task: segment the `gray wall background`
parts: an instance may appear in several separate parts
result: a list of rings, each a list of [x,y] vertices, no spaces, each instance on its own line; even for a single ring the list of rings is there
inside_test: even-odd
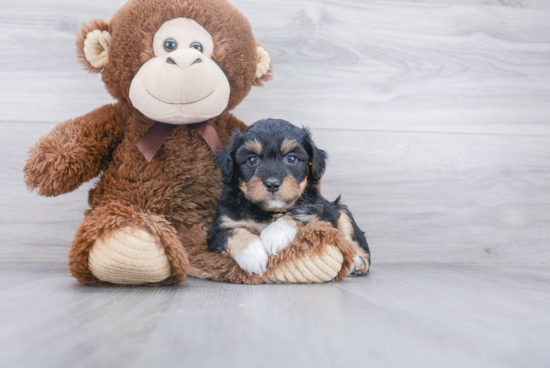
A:
[[[376,263],[413,262],[549,265],[550,254],[550,2],[539,0],[472,0],[410,1],[232,0],[251,21],[257,39],[272,54],[276,80],[254,90],[234,114],[247,123],[271,116],[312,127],[318,145],[328,151],[332,158],[323,184],[324,195],[331,200],[341,193],[366,232]],[[74,41],[81,22],[96,18],[109,19],[125,0],[76,1],[72,0],[9,0],[0,2],[0,154],[3,160],[0,176],[0,231],[3,237],[0,254],[3,263],[34,262],[65,262],[72,238],[83,217],[90,183],[75,192],[54,199],[38,197],[25,189],[21,172],[29,147],[58,123],[112,101],[98,76],[87,74],[76,61]]]

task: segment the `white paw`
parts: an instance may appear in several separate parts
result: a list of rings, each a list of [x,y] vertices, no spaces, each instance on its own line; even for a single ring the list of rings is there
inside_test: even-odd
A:
[[[359,276],[365,274],[368,270],[369,265],[363,259],[363,258],[357,255],[354,255],[353,258],[354,262],[348,274],[348,276]]]
[[[264,246],[260,240],[255,240],[249,244],[246,248],[241,251],[235,256],[235,260],[241,268],[245,271],[250,274],[255,273],[261,276],[267,271],[268,255],[265,250]]]
[[[288,246],[294,239],[296,235],[297,231],[292,226],[288,225],[284,219],[281,218],[271,224],[261,232],[260,238],[268,254],[272,255],[276,255],[282,250]]]

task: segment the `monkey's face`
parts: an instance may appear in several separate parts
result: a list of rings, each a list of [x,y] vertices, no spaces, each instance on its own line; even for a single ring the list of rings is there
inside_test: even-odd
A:
[[[201,26],[193,20],[184,18],[177,18],[164,23],[153,38],[153,47],[154,57],[144,64],[133,79],[130,89],[130,98],[134,107],[146,116],[156,121],[172,124],[190,124],[205,121],[221,114],[227,107],[230,94],[230,87],[229,82],[223,71],[211,58],[214,51],[214,44],[212,36]]]
[[[87,70],[94,73],[100,73],[108,91],[116,100],[129,105],[153,121],[182,125],[203,122],[235,108],[245,97],[254,85],[258,86],[270,78],[271,59],[266,51],[255,41],[250,24],[245,17],[226,0],[130,0],[117,12],[109,23],[97,20],[84,24],[77,41],[79,57]]]

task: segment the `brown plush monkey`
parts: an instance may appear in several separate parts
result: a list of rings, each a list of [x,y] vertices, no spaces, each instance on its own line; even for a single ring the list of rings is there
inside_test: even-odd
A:
[[[101,74],[107,89],[117,102],[58,125],[32,148],[24,172],[27,186],[45,196],[56,196],[75,190],[83,183],[100,175],[100,179],[89,195],[90,208],[74,239],[69,256],[69,270],[81,283],[93,285],[143,285],[177,284],[184,281],[187,274],[197,277],[237,283],[302,282],[322,282],[346,277],[353,260],[353,248],[339,232],[324,223],[311,223],[300,230],[293,244],[270,260],[268,273],[261,277],[244,273],[232,259],[206,250],[205,230],[213,215],[219,191],[220,176],[214,162],[214,151],[227,144],[232,131],[247,127],[229,112],[240,103],[254,85],[258,86],[270,78],[271,61],[267,52],[256,43],[249,23],[243,15],[225,0],[130,0],[108,23],[96,20],[84,25],[77,40],[78,56],[88,71]]]

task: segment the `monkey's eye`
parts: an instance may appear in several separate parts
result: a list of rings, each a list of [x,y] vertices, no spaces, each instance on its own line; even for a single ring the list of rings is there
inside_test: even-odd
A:
[[[198,42],[194,42],[192,43],[191,43],[190,47],[195,49],[201,52],[202,52],[203,48],[202,44]]]
[[[254,155],[253,155],[249,157],[247,161],[250,166],[255,166],[259,164],[260,160],[258,156]]]
[[[170,38],[164,41],[164,48],[167,52],[171,52],[177,49],[178,45],[176,40],[172,38]]]
[[[294,163],[295,165],[298,161],[297,157],[295,155],[291,154],[286,157],[286,162],[293,165]]]

